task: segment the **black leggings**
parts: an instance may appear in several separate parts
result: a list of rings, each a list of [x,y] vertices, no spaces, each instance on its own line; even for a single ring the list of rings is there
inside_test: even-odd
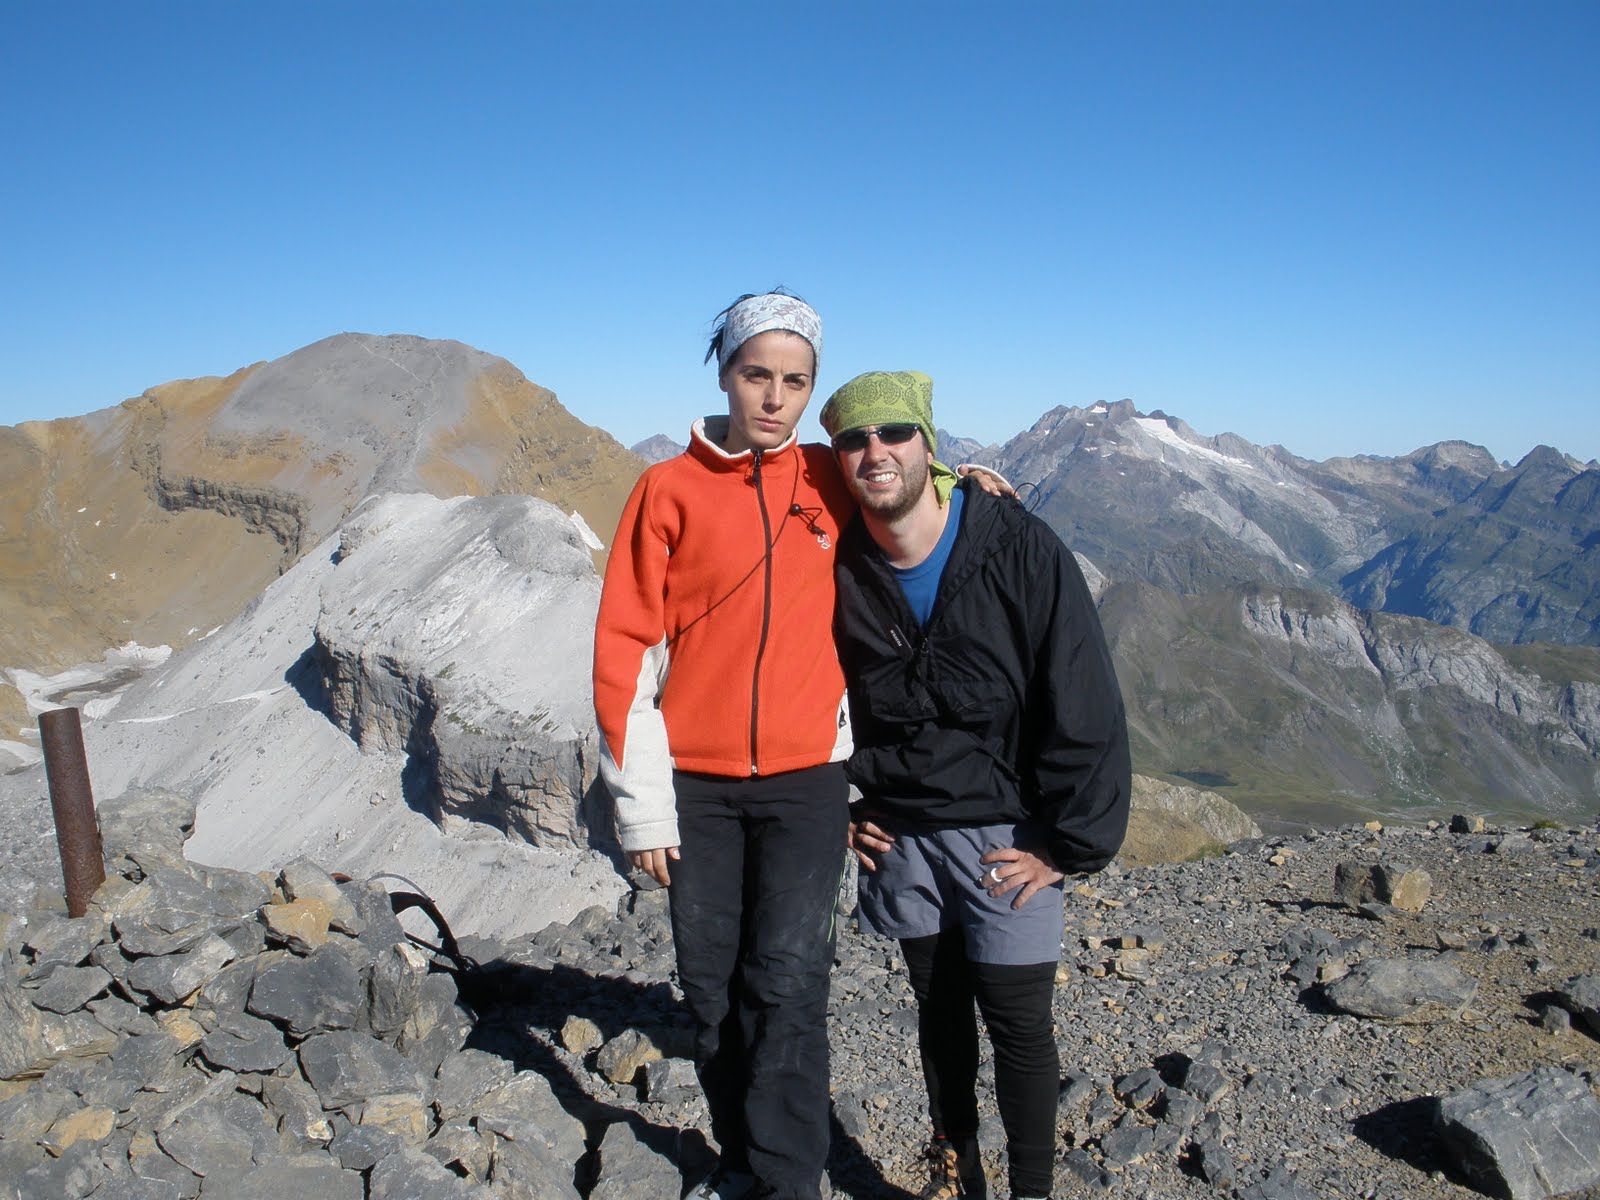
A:
[[[900,940],[918,1007],[919,1046],[934,1132],[956,1140],[976,1135],[978,1124],[975,1084],[978,1062],[976,1008],[982,1012],[994,1051],[996,1097],[1006,1136],[1011,1191],[1016,1196],[1046,1197],[1050,1194],[1057,1136],[1056,1119],[1060,1069],[1051,1012],[1056,963],[1009,965],[974,963],[967,958],[961,929],[947,929],[938,934]]]

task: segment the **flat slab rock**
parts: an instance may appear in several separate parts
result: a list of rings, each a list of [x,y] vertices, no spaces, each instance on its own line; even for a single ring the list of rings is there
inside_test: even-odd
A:
[[[1460,1152],[1460,1161],[1471,1182],[1491,1194],[1515,1200],[1539,1200],[1600,1187],[1600,1102],[1579,1077],[1553,1067],[1502,1079],[1486,1081],[1440,1100],[1436,1123],[1439,1133]]]
[[[1358,1016],[1406,1024],[1426,1024],[1450,1020],[1463,1014],[1477,992],[1476,981],[1445,962],[1403,959],[1379,959],[1358,964],[1345,976],[1325,988],[1328,1001],[1341,1011]]]

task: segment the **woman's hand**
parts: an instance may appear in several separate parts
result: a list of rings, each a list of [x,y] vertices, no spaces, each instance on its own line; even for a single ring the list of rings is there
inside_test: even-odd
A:
[[[886,853],[893,845],[894,837],[870,820],[858,821],[850,821],[847,833],[847,845],[855,852],[861,869],[871,872],[877,871],[877,862],[871,855]]]
[[[673,847],[627,852],[627,858],[634,869],[645,872],[663,886],[669,886],[671,881],[667,861],[676,861],[680,858],[679,847]]]

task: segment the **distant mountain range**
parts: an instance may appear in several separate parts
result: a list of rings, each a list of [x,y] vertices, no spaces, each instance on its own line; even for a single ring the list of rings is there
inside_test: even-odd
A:
[[[1437,813],[1469,806],[1500,815],[1591,812],[1600,768],[1600,470],[1543,447],[1511,467],[1468,444],[1446,441],[1402,457],[1310,461],[1229,435],[1202,437],[1178,419],[1122,402],[1048,411],[1029,429],[997,447],[944,436],[941,457],[996,465],[1085,561],[1115,653],[1133,724],[1138,770],[1219,789],[1265,822],[1332,821],[1363,813]],[[679,450],[664,436],[627,451],[603,431],[584,425],[509,363],[458,343],[346,333],[226,378],[176,382],[87,417],[0,429],[0,659],[14,687],[0,687],[0,742],[26,732],[41,701],[36,676],[94,659],[123,642],[185,646],[236,614],[371,497],[399,492],[531,494],[557,503],[598,547],[644,463]]]

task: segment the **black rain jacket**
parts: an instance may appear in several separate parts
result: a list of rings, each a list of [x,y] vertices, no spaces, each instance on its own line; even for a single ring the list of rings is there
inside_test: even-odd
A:
[[[1114,857],[1126,832],[1132,782],[1125,711],[1095,605],[1074,557],[1050,528],[1013,499],[999,499],[965,484],[966,492],[961,524],[927,625],[920,630],[898,581],[859,516],[842,535],[837,566],[836,642],[847,679],[856,749],[845,768],[871,811],[938,827],[1023,822],[1041,837],[1057,868],[1068,874],[1101,869]]]

